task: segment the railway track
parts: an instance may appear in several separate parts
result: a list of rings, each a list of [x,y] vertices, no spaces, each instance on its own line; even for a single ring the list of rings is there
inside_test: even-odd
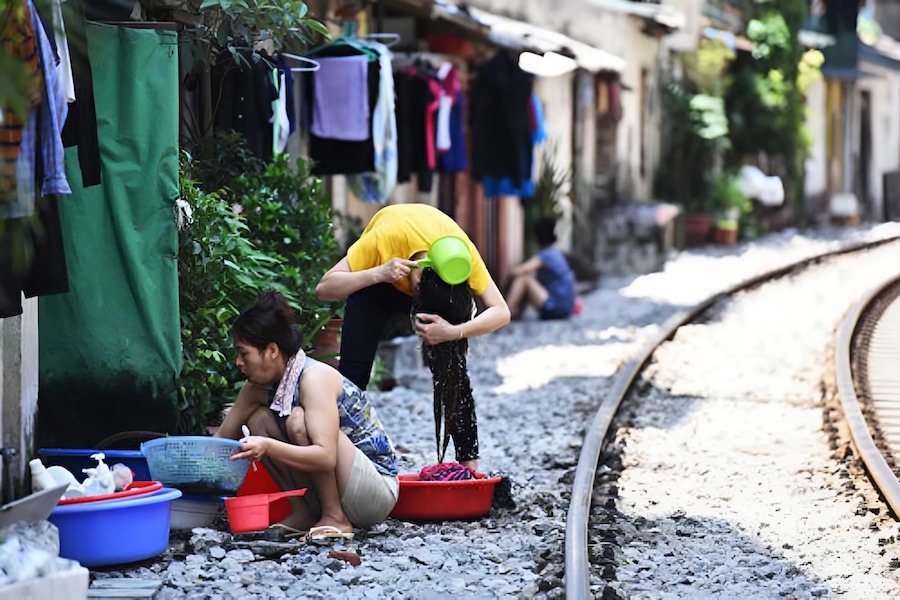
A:
[[[836,346],[837,375],[843,409],[846,415],[852,438],[871,478],[896,516],[900,513],[900,484],[897,467],[900,456],[900,372],[897,367],[900,360],[900,277],[892,277],[868,292],[848,313],[837,335]]]
[[[672,316],[635,356],[620,369],[611,391],[596,412],[583,444],[575,473],[570,504],[567,516],[565,546],[566,597],[573,599],[594,597],[591,588],[591,572],[601,569],[605,563],[604,577],[616,577],[610,563],[615,559],[610,549],[603,546],[604,531],[600,536],[590,536],[588,520],[603,510],[592,506],[592,500],[608,501],[608,508],[615,510],[616,483],[603,478],[600,490],[595,486],[600,456],[611,436],[617,416],[622,409],[624,399],[632,392],[642,371],[661,346],[672,339],[680,328],[693,322],[715,305],[738,294],[835,257],[868,251],[895,241],[899,238],[888,238],[872,242],[852,245],[821,254],[759,274],[719,292]],[[900,444],[900,400],[900,376],[891,374],[873,384],[876,390],[891,390],[897,401],[881,420],[881,427],[876,438],[882,440],[890,439]],[[878,358],[881,364],[900,357],[900,343],[876,345],[882,354]],[[845,324],[841,329],[841,335],[847,338],[838,340],[836,353],[840,355],[840,347],[852,339],[859,340],[860,336],[852,336],[859,329]],[[841,379],[839,385],[842,397],[849,384]],[[900,323],[900,308],[896,308],[897,323]],[[859,308],[871,305],[871,298]],[[612,533],[605,536],[611,539],[616,535]]]

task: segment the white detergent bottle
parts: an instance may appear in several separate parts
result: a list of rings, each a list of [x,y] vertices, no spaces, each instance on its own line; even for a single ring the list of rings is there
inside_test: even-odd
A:
[[[91,496],[109,494],[115,493],[115,483],[111,472],[109,468],[103,461],[106,456],[102,453],[97,453],[90,456],[98,461],[97,467],[92,468],[81,469],[88,477],[84,480],[83,484],[86,496]]]
[[[55,487],[56,483],[51,474],[47,471],[40,458],[35,458],[29,462],[30,472],[31,470],[32,493]]]
[[[54,465],[45,467],[39,458],[30,461],[29,465],[32,473],[32,490],[37,491],[54,487],[64,484],[69,485],[61,498],[66,499],[81,497],[85,495],[83,486],[78,481],[72,473],[62,466]],[[49,482],[47,479],[48,475],[50,478]]]

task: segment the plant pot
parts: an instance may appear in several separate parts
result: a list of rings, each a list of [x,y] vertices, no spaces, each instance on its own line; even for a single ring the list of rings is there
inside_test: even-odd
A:
[[[343,321],[342,319],[331,319],[315,334],[312,341],[313,348],[308,355],[335,368],[339,365],[340,342],[339,337]]]
[[[713,228],[714,221],[712,213],[689,213],[685,215],[685,244],[689,247],[695,247],[703,245],[709,242]]]
[[[713,239],[715,244],[722,246],[731,246],[737,243],[738,232],[737,228],[727,227],[729,228],[718,227],[718,226],[713,229]]]

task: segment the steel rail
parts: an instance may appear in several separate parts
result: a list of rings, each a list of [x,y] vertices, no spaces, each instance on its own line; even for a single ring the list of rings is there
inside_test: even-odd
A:
[[[783,276],[790,272],[828,258],[873,248],[899,240],[900,234],[872,241],[849,244],[836,249],[824,252],[760,273],[712,294],[687,309],[677,312],[664,322],[659,333],[645,344],[635,357],[626,362],[615,376],[611,391],[601,403],[590,426],[579,454],[567,518],[565,540],[565,590],[567,600],[587,600],[593,597],[590,588],[590,568],[588,556],[588,523],[594,480],[602,447],[614,417],[640,372],[660,345],[673,337],[678,328],[689,322],[721,299],[764,282]]]
[[[851,345],[863,317],[867,310],[886,290],[900,281],[900,275],[892,277],[871,289],[848,311],[836,336],[835,360],[836,364],[838,390],[845,417],[848,423],[852,440],[871,477],[896,515],[900,515],[900,483],[879,449],[871,435],[856,392],[851,360]]]

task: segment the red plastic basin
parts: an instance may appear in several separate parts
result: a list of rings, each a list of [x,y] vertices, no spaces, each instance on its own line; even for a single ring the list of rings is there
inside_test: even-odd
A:
[[[500,477],[487,477],[481,473],[476,473],[476,479],[460,481],[419,481],[419,474],[399,474],[400,488],[398,500],[390,516],[401,520],[426,521],[461,520],[478,518],[487,514],[490,510],[493,498],[494,488]]]

